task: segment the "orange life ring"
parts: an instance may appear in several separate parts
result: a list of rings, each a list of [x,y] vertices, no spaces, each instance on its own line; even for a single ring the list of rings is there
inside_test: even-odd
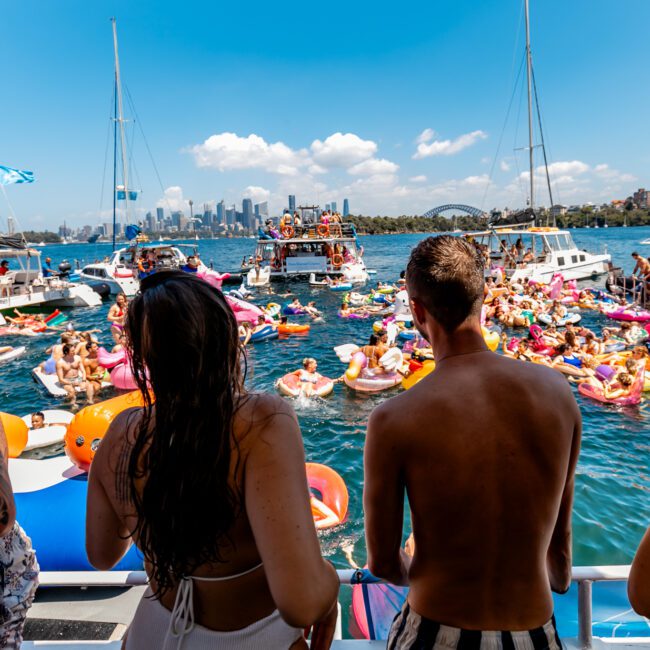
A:
[[[132,271],[129,269],[125,269],[117,268],[114,273],[114,276],[118,278],[123,278],[132,277],[133,275]],[[140,263],[139,261],[138,268],[140,268]]]
[[[142,407],[144,404],[141,393],[137,390],[84,408],[76,414],[68,426],[64,439],[65,445],[65,452],[73,463],[82,470],[88,471],[97,449],[114,418],[125,409],[133,407]]]
[[[332,263],[335,268],[340,268],[342,265],[344,260],[341,254],[335,253],[332,257]]]
[[[328,236],[330,232],[329,225],[325,224],[319,224],[317,227],[317,231],[318,235],[322,237],[326,237]]]
[[[294,235],[294,228],[290,225],[286,225],[282,228],[281,232],[284,238],[287,239],[291,239]]]
[[[312,514],[317,528],[329,527],[338,525],[344,521],[347,514],[349,497],[347,488],[342,478],[336,471],[325,465],[314,463],[306,463],[306,471],[309,488],[320,492],[321,498],[312,499]],[[319,502],[335,514],[337,521],[325,526],[319,526],[319,521],[325,517],[325,513],[319,508]]]

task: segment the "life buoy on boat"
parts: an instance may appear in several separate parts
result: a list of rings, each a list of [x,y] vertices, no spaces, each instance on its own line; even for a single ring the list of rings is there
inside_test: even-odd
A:
[[[318,235],[322,237],[326,237],[329,236],[330,231],[329,226],[330,225],[324,224],[319,224],[317,227],[317,231]]]
[[[126,278],[133,277],[133,273],[130,269],[122,268],[117,267],[113,275],[117,278]],[[140,269],[140,262],[138,266]]]
[[[344,260],[341,254],[337,253],[332,256],[332,264],[334,268],[340,268],[342,265]]]
[[[291,239],[294,235],[294,229],[291,225],[286,225],[282,228],[281,232],[284,238],[287,239]]]

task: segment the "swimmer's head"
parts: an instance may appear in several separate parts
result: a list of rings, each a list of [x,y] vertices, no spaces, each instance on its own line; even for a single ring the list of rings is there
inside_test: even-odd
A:
[[[617,378],[619,382],[622,386],[627,387],[631,386],[633,382],[633,377],[627,372],[620,372]]]
[[[317,367],[317,363],[316,359],[309,357],[305,358],[304,358],[302,362],[304,369],[310,372],[314,372],[315,371]]]
[[[41,412],[34,412],[31,417],[31,429],[42,429],[45,425],[44,421],[45,415]]]

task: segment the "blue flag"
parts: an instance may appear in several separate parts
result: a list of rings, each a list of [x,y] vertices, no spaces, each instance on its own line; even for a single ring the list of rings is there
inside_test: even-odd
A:
[[[31,183],[35,181],[33,172],[29,171],[20,170],[0,165],[0,185],[7,185],[21,183]]]
[[[118,188],[116,191],[116,196],[117,200],[126,200],[126,191],[122,188]],[[128,197],[130,201],[135,201],[138,196],[138,192],[133,190],[128,190]]]

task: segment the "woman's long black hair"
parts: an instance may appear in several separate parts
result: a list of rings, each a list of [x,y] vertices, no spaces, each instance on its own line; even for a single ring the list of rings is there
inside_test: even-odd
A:
[[[233,436],[233,421],[243,394],[238,332],[235,316],[220,291],[195,276],[179,271],[161,271],[142,280],[140,293],[130,302],[125,327],[135,380],[144,397],[144,414],[138,426],[128,465],[130,496],[136,511],[138,524],[133,532],[139,547],[150,564],[157,597],[171,589],[185,576],[191,575],[199,565],[221,561],[223,546],[241,507],[241,496],[231,478],[231,455],[239,451]]]

